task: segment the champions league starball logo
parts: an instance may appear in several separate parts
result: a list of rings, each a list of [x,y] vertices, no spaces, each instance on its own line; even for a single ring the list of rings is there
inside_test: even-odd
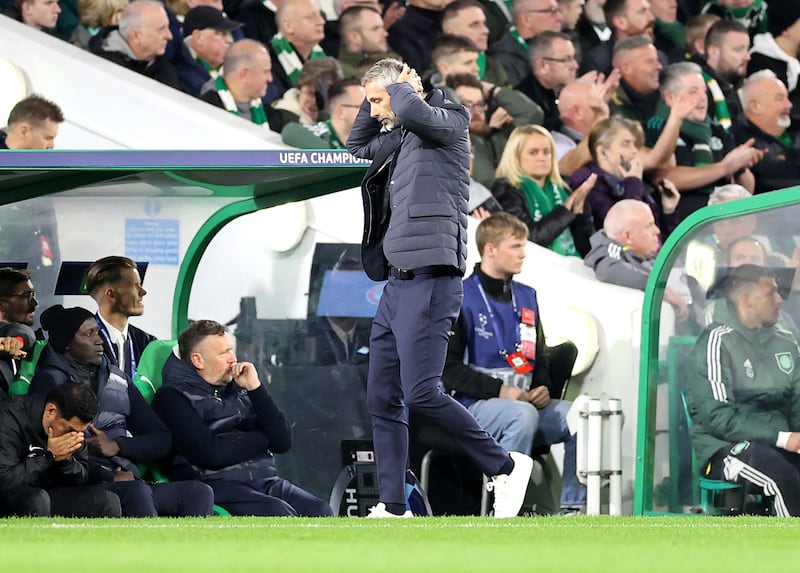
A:
[[[484,339],[492,338],[492,333],[486,329],[488,323],[488,319],[487,315],[483,313],[478,313],[478,322],[479,324],[475,327],[474,331],[476,335]]]

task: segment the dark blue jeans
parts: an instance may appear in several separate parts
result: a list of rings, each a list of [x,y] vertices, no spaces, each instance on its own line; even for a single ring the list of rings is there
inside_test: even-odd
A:
[[[495,475],[509,460],[508,455],[463,406],[442,391],[440,381],[444,366],[449,334],[458,315],[463,297],[461,278],[456,276],[437,276],[422,274],[408,280],[390,278],[383,292],[372,327],[370,343],[370,358],[367,391],[368,410],[372,418],[374,447],[378,471],[380,499],[384,503],[405,504],[405,477],[408,455],[408,424],[405,408],[411,409],[421,422],[437,425],[449,434],[472,460],[487,476]]]

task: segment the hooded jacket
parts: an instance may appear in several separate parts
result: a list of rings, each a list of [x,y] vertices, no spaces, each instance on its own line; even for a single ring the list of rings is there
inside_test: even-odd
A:
[[[89,51],[97,55],[135,72],[143,75],[175,89],[179,89],[178,75],[173,65],[165,56],[158,56],[149,62],[136,59],[128,43],[121,35],[117,26],[111,26],[103,29],[89,41]]]
[[[593,269],[598,280],[609,283],[632,288],[644,291],[655,257],[644,258],[637,255],[625,247],[610,239],[603,229],[593,234],[590,240],[592,248],[584,260],[585,265]]]

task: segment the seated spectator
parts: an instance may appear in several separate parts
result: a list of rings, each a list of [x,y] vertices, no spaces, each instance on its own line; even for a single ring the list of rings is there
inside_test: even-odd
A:
[[[530,72],[529,53],[529,42],[537,35],[545,31],[561,32],[563,19],[556,0],[516,0],[512,5],[512,25],[499,40],[490,44],[488,54],[499,60],[505,68],[510,84],[515,86],[522,82]]]
[[[222,74],[214,80],[213,88],[203,92],[200,99],[270,130],[272,123],[281,123],[276,111],[270,106],[264,106],[262,100],[272,79],[270,54],[262,44],[253,40],[245,39],[232,44],[226,53],[224,61]]]
[[[763,0],[708,0],[702,8],[701,13],[716,15],[724,19],[736,20],[746,28],[751,37],[767,31],[768,21],[781,16],[777,11],[773,12],[773,4],[777,5],[781,0],[773,0],[769,3],[770,13],[768,18],[767,2]],[[788,0],[789,4],[794,0]]]
[[[178,85],[177,72],[173,66],[164,56],[167,42],[173,37],[169,30],[167,14],[162,3],[155,0],[137,0],[127,6],[121,14],[118,27],[112,26],[104,28],[89,41],[89,50],[95,54],[135,72],[177,89]]]
[[[104,28],[119,25],[119,20],[123,11],[129,4],[129,0],[77,0],[77,9],[79,20],[70,37],[69,42],[83,49],[88,50],[90,40]]]
[[[523,80],[514,87],[541,106],[544,113],[544,127],[551,131],[556,131],[562,126],[558,111],[558,95],[565,85],[575,80],[578,64],[575,55],[575,49],[569,37],[560,32],[545,31],[534,37],[529,43],[529,72]]]
[[[5,15],[35,29],[46,32],[51,34],[55,34],[55,28],[61,9],[57,0],[14,0],[14,4],[4,11]]]
[[[191,9],[201,6],[205,6],[213,8],[221,12],[227,18],[228,16],[225,11],[222,0],[165,0],[164,3],[167,10],[170,31],[173,37],[168,43],[165,52],[165,56],[176,65],[184,60],[189,61],[191,59],[190,55],[183,50],[181,46],[184,40],[182,28],[185,17]],[[241,27],[231,30],[231,32],[234,42],[244,38],[244,34]]]
[[[19,360],[25,357],[32,347],[36,339],[32,326],[34,315],[28,312],[31,306],[35,309],[37,302],[34,296],[27,294],[33,292],[30,275],[27,271],[5,267],[0,269],[0,401],[7,399],[12,381],[19,370]]]
[[[365,98],[365,91],[359,79],[351,77],[336,81],[331,86],[328,92],[328,108],[330,117],[325,121],[309,126],[295,122],[287,123],[281,131],[281,135],[284,143],[298,148],[311,149],[327,148],[338,149],[346,149],[346,142],[348,138],[357,114]]]
[[[141,316],[144,312],[143,297],[148,293],[142,286],[138,266],[132,259],[120,256],[108,256],[93,262],[86,273],[86,290],[99,307],[95,316],[103,343],[104,353],[110,363],[120,368],[132,381],[136,374],[136,365],[140,362],[143,351],[156,337],[129,323],[130,317]]]
[[[240,28],[243,24],[226,18],[222,12],[210,6],[197,6],[186,14],[182,28],[183,42],[191,58],[179,58],[174,61],[181,91],[199,98],[203,87],[208,81],[218,78],[226,52],[233,42],[232,32]]]
[[[180,358],[170,355],[163,370],[163,385],[156,394],[152,406],[173,432],[176,453],[170,472],[174,479],[201,479],[213,488],[216,502],[234,515],[297,516],[331,516],[329,505],[276,475],[273,453],[284,453],[291,447],[291,432],[289,424],[258,375],[253,363],[237,362],[233,350],[233,342],[225,326],[210,320],[200,320],[191,324],[179,337]]]
[[[113,493],[97,487],[86,487],[88,476],[87,450],[84,439],[84,432],[97,411],[97,399],[89,387],[82,385],[66,385],[54,389],[45,395],[23,396],[0,409],[0,434],[3,438],[0,448],[0,515],[24,517],[121,517],[120,499]]]
[[[388,31],[405,13],[405,3],[398,0],[390,0],[383,2],[376,0],[331,0],[334,18],[328,19],[325,24],[325,38],[320,44],[326,54],[339,54],[342,46],[342,40],[339,26],[342,14],[348,9],[355,6],[367,7],[372,9],[382,17],[381,22],[384,29]],[[351,75],[347,70],[345,75]]]
[[[737,147],[732,136],[720,125],[710,121],[707,114],[708,108],[705,83],[701,68],[693,62],[680,62],[667,67],[662,76],[661,92],[662,96],[657,105],[655,114],[647,124],[646,144],[653,145],[661,135],[661,127],[665,125],[671,113],[671,108],[681,99],[693,102],[692,111],[681,123],[680,134],[675,150],[676,166],[655,170],[656,179],[667,178],[673,182],[681,194],[678,216],[680,221],[695,211],[705,205],[714,187],[734,182],[752,190],[755,183],[750,168],[761,159],[763,152],[754,147],[753,139]]]
[[[611,28],[607,24],[603,8],[606,0],[585,0],[583,7],[583,12],[575,25],[574,36],[567,29],[563,30],[572,37],[576,50],[580,55],[582,60],[584,55],[598,45],[611,39],[613,32]]]
[[[609,117],[609,109],[606,98],[611,87],[607,82],[602,83],[577,80],[568,84],[561,90],[558,100],[558,111],[562,124],[560,131],[550,132],[556,144],[557,159],[562,176],[570,176],[591,160],[588,144],[588,137],[593,127],[599,122]]]
[[[754,37],[750,53],[751,57],[746,74],[751,75],[762,70],[771,70],[787,86],[794,109],[792,115],[792,121],[800,126],[800,61],[797,56],[800,52],[800,3],[793,0],[772,0],[769,4],[769,17],[766,19],[766,2],[756,0],[759,10],[763,12],[767,27]]]
[[[469,129],[473,155],[472,176],[485,187],[491,187],[495,179],[495,172],[507,143],[509,136],[515,127],[540,123],[542,119],[542,109],[523,94],[515,90],[495,86],[478,80],[476,76],[467,74],[457,74],[449,77],[448,85],[460,103],[471,112]]]
[[[595,229],[602,228],[609,209],[617,202],[624,199],[633,199],[645,202],[651,210],[664,241],[677,224],[677,207],[680,197],[678,193],[670,183],[666,181],[666,191],[659,194],[658,198],[654,197],[654,190],[643,181],[643,164],[640,153],[643,141],[643,133],[638,123],[618,116],[613,116],[596,124],[590,133],[588,143],[592,160],[589,164],[575,172],[569,179],[570,185],[576,189],[592,174],[597,176],[587,200],[592,212]]]
[[[699,14],[693,16],[687,20],[685,27],[685,38],[686,48],[685,59],[692,59],[697,56],[704,57],[706,54],[705,41],[708,31],[715,22],[720,21],[721,17],[711,14]]]
[[[366,58],[375,57],[382,59],[391,55],[388,49],[387,40],[388,34],[385,28],[380,12],[371,6],[355,5],[343,11],[339,18],[339,31],[341,39],[338,57],[344,76],[356,76],[360,65]]]
[[[19,360],[23,359],[32,348],[36,340],[34,331],[28,326],[12,322],[0,321],[0,402],[8,399],[11,385],[19,368]]]
[[[717,286],[721,315],[703,331],[689,355],[685,387],[686,404],[691,420],[690,436],[698,467],[702,477],[739,483],[774,498],[774,510],[779,517],[800,516],[800,434],[796,417],[799,349],[795,337],[776,324],[782,301],[773,271],[748,263],[732,270]]]
[[[682,61],[685,51],[685,30],[684,25],[678,17],[678,2],[674,0],[649,0],[650,7],[654,17],[653,34],[655,43],[667,56],[670,61]]]
[[[613,66],[620,71],[620,86],[609,102],[612,114],[617,114],[638,122],[643,128],[655,113],[656,105],[659,99],[660,75],[662,68],[656,49],[648,35],[637,35],[620,41],[614,46],[613,57]]]
[[[580,50],[580,34],[576,28],[579,22],[583,18],[584,12],[584,0],[557,0],[563,21],[561,31],[568,36],[575,48],[577,61],[580,62],[582,54]]]
[[[769,69],[752,75],[747,81],[742,91],[745,121],[737,126],[736,135],[738,140],[753,140],[755,147],[765,153],[762,158],[752,169],[755,180],[755,194],[793,186],[800,183],[800,131],[792,128],[791,112],[793,107],[786,86]]]
[[[469,38],[458,36],[442,35],[435,43],[431,58],[432,66],[423,76],[423,87],[428,91],[434,88],[440,88],[446,85],[448,77],[457,74],[467,74],[477,79],[479,74],[479,67],[478,63],[479,51],[476,45]]]
[[[507,213],[497,213],[482,221],[475,234],[481,258],[472,275],[463,280],[464,297],[461,310],[450,335],[442,381],[447,391],[466,407],[479,423],[505,450],[531,454],[534,447],[563,442],[565,446],[561,511],[581,511],[585,509],[586,491],[578,482],[576,471],[576,438],[567,428],[566,415],[572,403],[561,399],[578,351],[570,341],[553,348],[547,348],[535,290],[512,279],[520,272],[525,256],[525,240],[529,231],[520,220]]]
[[[326,56],[319,43],[324,37],[324,27],[325,21],[315,0],[282,0],[276,14],[278,33],[268,42],[269,50],[272,60],[272,80],[275,96],[271,101],[279,97],[290,88],[295,86],[305,63],[309,60]]]
[[[38,95],[31,95],[18,102],[12,109],[7,120],[7,132],[0,131],[0,150],[40,150],[53,149],[60,125],[64,120],[63,113],[58,105]]]
[[[573,193],[568,193],[558,170],[554,143],[548,131],[541,126],[527,125],[516,128],[512,133],[505,148],[497,170],[497,180],[492,188],[493,194],[504,210],[517,217],[526,224],[529,240],[565,256],[582,256],[589,252],[589,238],[593,230],[590,210],[586,204],[586,196],[595,184],[596,176],[590,175]]]
[[[98,395],[99,409],[89,427],[92,437],[86,438],[89,454],[89,480],[116,494],[120,499],[123,517],[202,516],[213,514],[213,493],[208,486],[199,482],[146,483],[137,464],[152,464],[168,456],[172,442],[170,433],[127,376],[105,358],[98,325],[92,312],[79,307],[67,308],[57,305],[44,310],[41,319],[43,328],[48,331],[48,342],[41,354],[30,388],[30,395],[45,394],[55,387],[75,384],[89,387]]]
[[[605,219],[603,228],[592,235],[591,240],[592,250],[584,259],[585,264],[593,269],[598,280],[644,291],[656,256],[660,248],[659,230],[655,223],[652,211],[645,202],[633,199],[623,199],[612,206]],[[684,322],[690,316],[686,302],[667,286],[664,291],[664,300],[674,306],[677,322]]]
[[[489,83],[505,87],[509,86],[508,76],[501,62],[495,58],[486,54],[488,47],[490,32],[486,24],[487,20],[483,5],[479,0],[456,0],[447,4],[442,13],[441,27],[443,34],[453,36],[460,36],[470,39],[479,50],[477,62],[478,66],[478,78]]]
[[[310,126],[327,119],[326,104],[328,91],[332,83],[343,78],[341,66],[335,58],[326,57],[310,60],[304,65],[297,82],[297,86],[289,89],[277,100],[271,104],[272,108],[277,111],[277,118],[271,127],[274,131],[281,131],[285,125],[291,122],[296,122]]]
[[[750,39],[746,29],[735,20],[720,20],[709,28],[705,41],[705,55],[696,55],[690,59],[701,66],[704,79],[706,81],[708,102],[708,114],[711,120],[719,124],[727,131],[742,121],[743,111],[738,92],[747,73],[747,65],[750,59],[749,51]]]

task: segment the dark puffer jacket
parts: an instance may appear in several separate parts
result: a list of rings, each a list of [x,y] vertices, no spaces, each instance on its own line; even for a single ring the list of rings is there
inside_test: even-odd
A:
[[[362,183],[365,212],[364,251],[364,267],[370,277],[376,280],[386,279],[387,264],[402,269],[413,269],[431,265],[450,266],[464,274],[466,263],[470,145],[468,130],[469,114],[463,106],[447,101],[440,90],[436,90],[424,101],[408,83],[396,83],[387,87],[392,108],[400,122],[401,128],[381,133],[381,123],[370,116],[370,104],[365,101],[360,110],[347,143],[348,149],[354,156],[374,160]]]

